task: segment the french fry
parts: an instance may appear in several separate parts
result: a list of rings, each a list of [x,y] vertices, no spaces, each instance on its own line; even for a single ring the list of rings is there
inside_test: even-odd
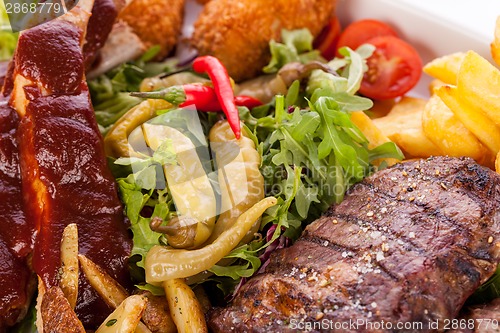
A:
[[[478,54],[470,50],[466,55],[460,68],[458,75],[457,85],[459,97],[468,103],[473,104],[484,113],[498,126],[500,125],[500,70]]]
[[[435,79],[431,81],[429,85],[429,91],[430,95],[433,95],[435,91],[435,90],[444,85],[446,85],[447,84],[438,79]]]
[[[425,106],[422,119],[423,130],[426,136],[446,155],[455,157],[468,156],[478,161],[482,160],[487,151],[481,143],[454,114],[441,99],[438,95],[433,95]]]
[[[496,21],[496,26],[494,34],[494,40],[491,44],[491,52],[493,60],[500,66],[500,16],[499,16]]]
[[[417,98],[405,97],[395,106],[387,116],[373,120],[373,122],[381,131],[384,135],[394,142],[403,150],[406,158],[428,157],[442,154],[439,148],[425,136],[422,126],[422,114],[427,100]]]
[[[500,149],[500,129],[480,110],[476,104],[470,104],[462,99],[457,88],[452,86],[444,86],[436,90],[436,93],[464,125],[466,127],[495,155]]]
[[[78,258],[83,271],[87,279],[91,285],[107,304],[112,308],[116,308],[129,296],[126,290],[115,280],[99,266],[83,255],[79,255]],[[170,317],[161,319],[162,327],[161,326],[162,332],[175,332],[175,326]],[[144,323],[149,324],[145,319],[144,322],[140,322],[137,327],[135,333],[151,333],[151,331]],[[147,302],[146,312],[151,313],[159,313],[159,310],[153,308],[154,304]],[[168,313],[161,313],[162,316],[168,316]]]
[[[365,113],[361,111],[351,112],[351,119],[353,122],[361,131],[365,136],[369,142],[368,147],[370,150],[384,143],[392,141],[381,132],[381,131]],[[386,161],[387,165],[392,166],[400,161],[396,159],[383,159],[379,162]],[[375,163],[376,165],[380,163]]]
[[[72,308],[74,309],[76,305],[78,292],[78,276],[79,272],[78,253],[78,232],[76,224],[70,224],[64,229],[61,244],[61,255],[62,273],[59,285]]]
[[[123,333],[134,333],[139,323],[147,304],[147,300],[146,297],[138,295],[133,295],[126,298],[105,320],[94,333],[114,333],[118,332]]]
[[[208,332],[203,312],[199,303],[192,289],[185,283],[183,279],[173,279],[162,282],[164,287],[170,310],[171,315],[179,333],[204,333]]]
[[[439,80],[447,84],[456,85],[457,81],[458,73],[463,60],[466,54],[462,52],[458,52],[435,59],[423,67],[423,71],[427,74],[434,78]]]
[[[127,291],[115,280],[99,266],[83,255],[78,255],[82,270],[90,284],[108,305],[113,308],[117,308],[128,296]]]

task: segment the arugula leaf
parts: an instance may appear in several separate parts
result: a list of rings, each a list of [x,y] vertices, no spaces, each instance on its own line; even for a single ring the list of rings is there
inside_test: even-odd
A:
[[[339,72],[339,76],[335,76],[331,74],[319,70],[313,71],[308,82],[308,85],[306,89],[309,95],[313,95],[320,88],[328,89],[332,92],[342,92],[353,96],[359,89],[363,76],[367,69],[366,61],[372,54],[375,48],[369,44],[364,44],[356,50],[356,52],[346,47],[339,49],[344,58],[336,58],[330,61],[327,65],[334,70]]]
[[[243,263],[241,264],[234,264],[226,266],[214,265],[209,271],[215,274],[220,277],[229,277],[235,280],[237,280],[243,277],[250,277],[261,267],[261,263],[257,255],[256,257],[255,251],[249,250],[249,245],[246,244],[235,249],[224,258],[232,259],[237,258],[242,259]]]
[[[401,151],[391,142],[369,150],[367,139],[351,120],[350,112],[367,110],[373,106],[372,100],[355,95],[367,68],[366,61],[373,51],[373,46],[363,45],[355,51],[346,48],[342,50],[344,58],[331,60],[327,65],[339,74],[334,75],[320,71],[313,71],[308,80],[294,81],[285,96],[277,95],[272,102],[251,112],[246,108],[239,108],[245,131],[250,135],[262,157],[261,172],[264,178],[266,195],[274,195],[279,203],[266,211],[261,219],[260,232],[265,237],[240,246],[224,257],[230,264],[213,266],[209,271],[214,274],[206,281],[215,282],[225,294],[233,292],[235,286],[260,270],[269,254],[278,246],[283,246],[298,238],[304,226],[322,214],[331,204],[340,202],[348,188],[376,170],[372,162],[380,158],[402,158]],[[119,180],[121,196],[127,206],[126,213],[131,221],[134,238],[133,254],[138,261],[136,266],[143,267],[144,256],[151,247],[163,242],[162,236],[149,228],[150,218],[141,213],[148,208],[153,211],[152,215],[166,219],[175,213],[175,208],[166,188],[158,190],[158,166],[167,163],[175,163],[175,156],[167,140],[153,156],[141,158],[123,158],[116,160],[117,164],[131,167],[133,173]],[[312,36],[305,30],[291,32],[283,31],[281,44],[273,40],[270,44],[272,59],[264,71],[275,72],[289,61],[307,62],[310,58],[320,59],[316,52],[312,52]],[[205,114],[196,119],[191,119],[195,113],[183,114],[176,110],[169,110],[155,118],[152,122],[177,128],[194,142],[206,147],[206,131],[216,119]],[[109,90],[128,89],[125,84],[134,84],[134,80],[126,77],[138,69],[131,66],[114,79],[103,80],[101,96],[109,95]],[[146,289],[152,288],[148,285],[140,287]]]

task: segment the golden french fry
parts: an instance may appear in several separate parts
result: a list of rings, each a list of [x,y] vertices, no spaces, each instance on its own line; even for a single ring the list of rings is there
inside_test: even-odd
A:
[[[99,266],[83,255],[78,255],[82,270],[90,284],[108,305],[113,308],[117,308],[128,296],[127,291],[115,280]]]
[[[500,151],[497,155],[495,163],[496,172],[499,173],[500,173]]]
[[[462,62],[466,54],[462,52],[458,52],[448,55],[434,59],[423,67],[423,71],[427,74],[434,78],[439,80],[447,84],[456,85],[458,73]]]
[[[422,126],[422,116],[423,110],[427,101],[423,99],[405,97],[395,106],[387,116],[373,120],[373,123],[380,129],[382,133],[399,146],[405,154],[406,158],[426,157],[442,154],[439,148],[425,136]]]
[[[435,91],[435,90],[444,85],[446,85],[447,84],[438,79],[434,79],[430,82],[429,87],[429,91],[430,95],[433,95]]]
[[[208,332],[203,312],[201,306],[196,297],[192,289],[185,283],[183,279],[173,279],[162,282],[166,295],[172,317],[177,327],[178,333],[204,333]]]
[[[436,93],[464,125],[466,127],[493,153],[496,154],[500,149],[500,130],[479,108],[476,104],[471,104],[462,99],[458,90],[457,87],[449,86],[444,86],[436,90]]]
[[[491,52],[493,60],[500,66],[500,16],[499,16],[496,21],[496,26],[494,34],[494,40],[491,44]]]
[[[116,308],[129,296],[127,292],[123,287],[98,265],[83,255],[79,255],[78,258],[82,267],[82,270],[90,284],[108,305],[113,308]],[[164,318],[161,323],[167,323],[162,328],[162,332],[175,332],[175,326],[172,322],[171,318]],[[135,333],[151,333],[151,330],[142,322],[140,322],[137,327]],[[150,312],[159,312],[154,309],[150,309]],[[147,301],[147,308],[149,308],[151,304]],[[162,317],[169,314],[162,314]]]
[[[133,295],[126,298],[105,320],[99,327],[95,333],[114,333],[118,332],[123,333],[134,333],[139,323],[147,304],[147,300],[146,297],[138,295]]]
[[[468,103],[474,105],[484,113],[498,126],[500,125],[500,70],[478,54],[470,50],[466,55],[460,68],[458,75],[457,85],[459,97]]]
[[[59,285],[72,308],[74,309],[76,305],[78,292],[78,276],[79,272],[78,253],[78,232],[76,224],[70,224],[64,229],[61,244],[61,255],[62,273]]]
[[[351,119],[353,122],[361,131],[365,136],[369,142],[368,147],[369,149],[373,149],[378,146],[384,143],[392,141],[388,137],[384,135],[381,131],[365,113],[361,111],[351,112]],[[381,161],[376,161],[375,165],[379,164],[378,162],[386,161],[387,165],[392,166],[400,161],[396,159],[381,159]]]
[[[422,120],[423,129],[426,136],[446,155],[457,157],[464,156],[468,156],[480,162],[487,150],[476,137],[473,133],[468,130],[464,125],[437,95],[433,95],[424,108]]]

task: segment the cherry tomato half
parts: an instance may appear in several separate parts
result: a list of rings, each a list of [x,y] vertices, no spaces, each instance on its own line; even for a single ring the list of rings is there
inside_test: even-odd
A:
[[[398,97],[403,95],[415,86],[421,77],[422,69],[422,61],[417,51],[409,44],[399,38],[392,36],[380,36],[367,41],[367,43],[374,45],[376,48],[372,56],[367,59],[368,70],[365,74],[359,92],[365,96],[374,99],[388,99]]]
[[[333,17],[316,38],[313,45],[314,49],[319,50],[321,54],[325,59],[330,60],[334,58],[336,53],[337,48],[337,44],[341,31],[341,26],[339,21],[337,17]]]
[[[339,39],[337,45],[338,48],[345,46],[347,46],[354,50],[355,50],[361,45],[371,39],[378,36],[392,36],[397,37],[397,33],[393,29],[392,27],[385,23],[377,20],[371,19],[364,19],[362,20],[356,21],[347,26],[345,30],[340,34]],[[337,56],[341,55],[337,51]]]

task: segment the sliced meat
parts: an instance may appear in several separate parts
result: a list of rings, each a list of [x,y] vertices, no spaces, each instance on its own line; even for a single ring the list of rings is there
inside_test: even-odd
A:
[[[112,29],[114,23],[118,15],[119,8],[123,7],[121,3],[116,4],[115,2],[122,2],[118,0],[95,0],[92,10],[92,14],[89,21],[85,38],[86,40],[83,48],[84,64],[88,71],[98,56],[98,52],[104,45]]]
[[[456,317],[467,298],[494,273],[500,260],[500,176],[467,158],[436,157],[426,160],[409,161],[379,172],[351,188],[342,203],[331,207],[325,215],[308,226],[303,234],[293,246],[274,253],[264,273],[250,280],[228,307],[215,309],[209,316],[209,323],[214,332],[290,332],[310,327],[312,332],[331,331],[341,324],[342,332],[396,332],[398,323],[406,323],[404,332],[427,332],[433,330],[428,323]],[[369,324],[387,322],[384,328]],[[356,326],[348,325],[353,321],[361,324]]]

